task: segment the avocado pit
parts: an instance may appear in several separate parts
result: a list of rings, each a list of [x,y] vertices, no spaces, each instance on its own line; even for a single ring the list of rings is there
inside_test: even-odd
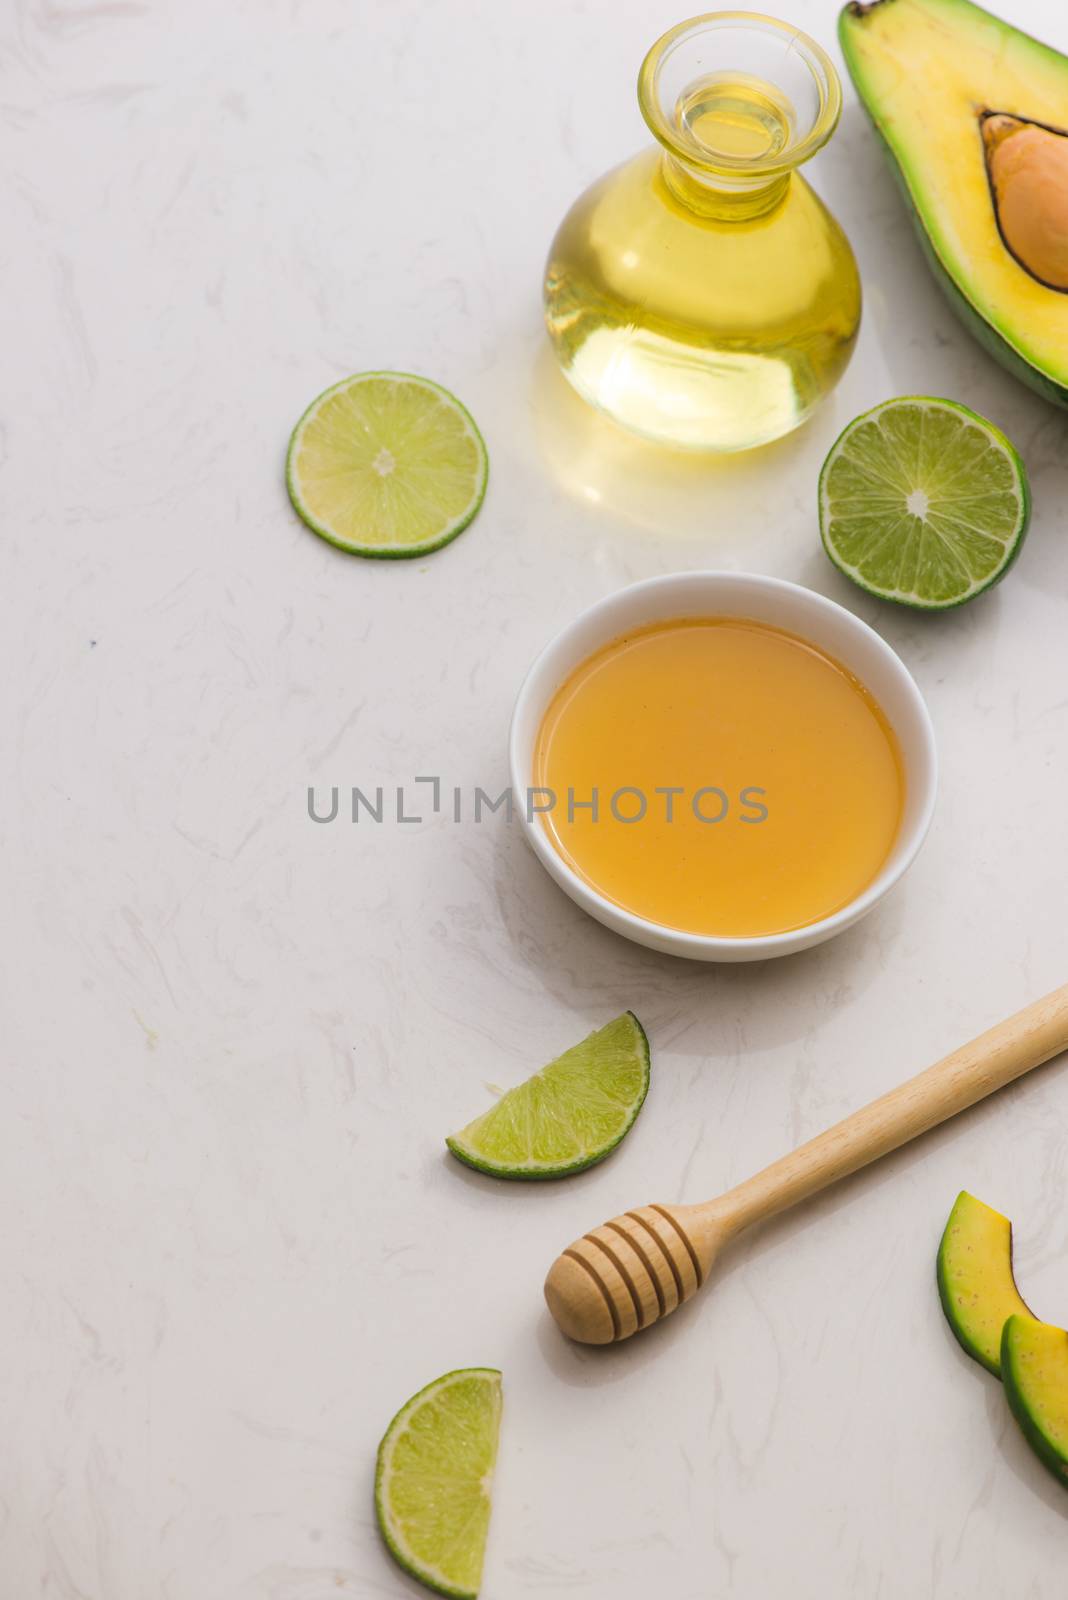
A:
[[[1068,132],[1006,113],[986,111],[981,114],[980,127],[991,193],[1001,239],[1018,264],[1042,285],[1061,292],[1068,292]]]

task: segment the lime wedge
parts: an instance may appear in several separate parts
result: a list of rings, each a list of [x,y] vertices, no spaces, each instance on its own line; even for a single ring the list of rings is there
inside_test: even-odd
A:
[[[372,372],[347,378],[319,395],[300,419],[292,435],[287,460],[287,486],[295,509],[308,526],[333,545],[362,556],[393,558],[420,556],[440,548],[458,535],[476,515],[485,493],[489,465],[484,442],[470,414],[452,394],[427,379],[400,373]]]
[[[407,1572],[437,1592],[463,1600],[474,1600],[480,1584],[491,1509],[492,1480],[496,1460],[502,1401],[500,1371],[489,1368],[470,1368],[446,1373],[413,1396],[392,1420],[378,1448],[374,1503],[380,1530],[392,1555]]]
[[[587,1037],[523,1083],[507,1092],[492,1108],[446,1141],[451,1152],[465,1163],[491,1175],[512,1179],[544,1179],[576,1173],[604,1159],[626,1135],[636,1118],[648,1091],[650,1068],[648,1039],[637,1017],[628,1011]]]
[[[823,465],[819,488],[821,535],[830,561],[862,588],[882,598],[918,608],[938,610],[960,605],[1000,581],[1019,553],[1030,518],[1030,496],[1024,464],[1009,440],[994,425],[958,403],[936,398],[906,397],[889,401],[854,420],[839,437]]]

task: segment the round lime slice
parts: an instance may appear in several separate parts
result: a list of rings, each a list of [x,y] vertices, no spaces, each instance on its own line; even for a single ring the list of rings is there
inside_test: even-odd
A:
[[[648,1039],[638,1019],[629,1010],[561,1055],[528,1080],[504,1094],[492,1108],[445,1141],[452,1153],[465,1163],[491,1175],[511,1179],[548,1179],[581,1171],[604,1159],[626,1135],[638,1115],[649,1086],[650,1064]]]
[[[406,1571],[436,1592],[462,1600],[474,1600],[480,1585],[491,1507],[492,1481],[496,1460],[502,1401],[500,1371],[489,1368],[470,1368],[446,1373],[413,1396],[392,1420],[378,1448],[374,1503],[380,1530],[392,1555]]]
[[[888,401],[854,420],[839,437],[823,465],[819,483],[820,523],[824,547],[831,561],[860,587],[884,599],[928,610],[948,609],[968,601],[1000,580],[1019,554],[1030,518],[1030,496],[1025,467],[1016,449],[999,429],[961,404],[938,398],[904,397]]]
[[[294,429],[287,458],[287,485],[294,508],[311,529],[339,548],[368,557],[399,558],[424,555],[450,542],[470,523],[482,503],[489,465],[484,442],[470,414],[451,393],[425,378],[400,373],[376,372],[355,375],[329,388],[312,403]]]

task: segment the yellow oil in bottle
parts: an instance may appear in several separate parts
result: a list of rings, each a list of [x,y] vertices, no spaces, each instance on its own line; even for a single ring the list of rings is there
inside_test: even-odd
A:
[[[700,79],[681,93],[675,108],[674,119],[679,130],[689,133],[697,144],[712,154],[746,158],[754,161],[781,152],[791,140],[792,110],[785,98],[775,87],[743,74],[722,72]]]
[[[797,427],[837,382],[852,352],[860,316],[860,291],[856,265],[846,237],[823,203],[789,163],[799,139],[798,119],[789,100],[777,86],[744,72],[705,73],[681,89],[662,143],[606,175],[575,202],[552,243],[545,277],[545,319],[563,370],[583,397],[636,432],[675,446],[732,452],[768,442]]]

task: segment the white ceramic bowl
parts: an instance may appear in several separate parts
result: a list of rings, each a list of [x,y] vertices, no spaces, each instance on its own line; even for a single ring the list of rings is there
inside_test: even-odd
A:
[[[855,923],[882,899],[913,862],[929,827],[937,790],[937,757],[932,723],[918,688],[900,659],[873,629],[838,604],[810,590],[773,578],[747,574],[707,571],[669,575],[640,582],[602,600],[576,618],[541,653],[526,676],[517,697],[510,730],[510,769],[515,805],[536,856],[567,894],[601,923],[628,938],[656,950],[704,961],[750,961],[792,953],[818,944]],[[712,937],[679,930],[636,916],[601,895],[574,872],[555,849],[539,816],[530,817],[524,798],[535,785],[533,762],[537,734],[551,697],[568,675],[597,649],[631,629],[667,619],[697,616],[741,616],[775,625],[809,640],[848,667],[876,698],[897,734],[905,770],[907,799],[897,837],[882,870],[860,895],[833,915],[797,929],[759,937]]]

